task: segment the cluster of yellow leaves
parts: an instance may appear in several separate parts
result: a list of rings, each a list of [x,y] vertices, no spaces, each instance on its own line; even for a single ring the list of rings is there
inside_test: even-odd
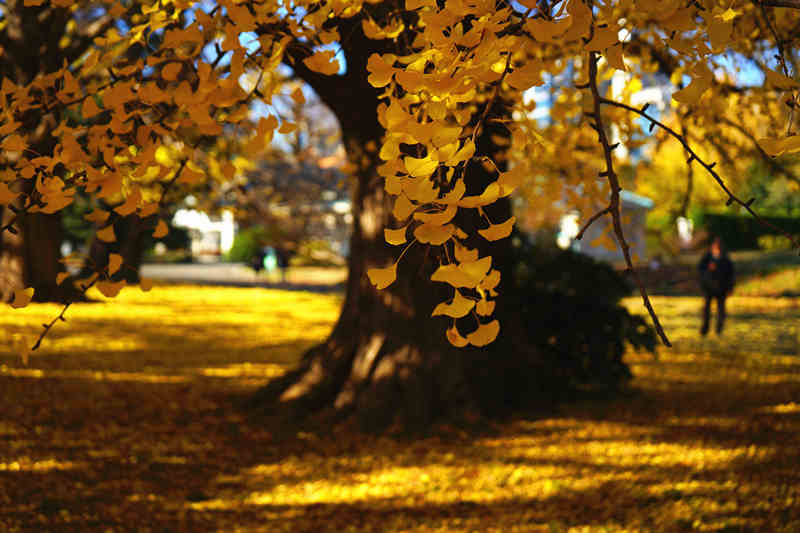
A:
[[[447,330],[447,339],[456,346],[482,346],[494,340],[500,330],[498,320],[491,320],[500,272],[491,268],[491,256],[479,258],[478,250],[465,247],[472,235],[453,222],[459,209],[477,209],[487,226],[476,231],[485,241],[496,241],[510,236],[516,218],[492,222],[482,209],[511,194],[525,181],[531,168],[522,162],[506,170],[484,154],[476,154],[476,138],[481,132],[497,94],[524,109],[522,93],[544,83],[543,72],[558,73],[565,67],[543,59],[538,52],[546,43],[573,44],[587,50],[603,51],[619,65],[623,64],[615,25],[602,28],[587,42],[580,42],[591,34],[592,12],[581,2],[562,3],[558,16],[551,20],[522,16],[510,6],[500,9],[491,1],[450,2],[440,7],[435,1],[409,1],[405,7],[418,15],[416,52],[400,56],[394,54],[372,55],[367,65],[371,85],[384,90],[387,103],[378,108],[379,117],[387,132],[379,155],[385,162],[379,169],[387,191],[395,197],[393,214],[403,227],[386,230],[386,241],[395,245],[405,244],[409,231],[418,243],[444,247],[447,260],[433,274],[430,280],[446,283],[454,288],[453,300],[438,305],[432,314],[453,317],[453,326]],[[465,173],[476,163],[493,170],[496,177],[477,194],[466,195]],[[533,129],[511,124],[507,126],[518,151],[534,151],[542,139]],[[379,289],[388,286],[396,277],[396,264],[387,268],[370,270],[370,278]],[[461,334],[455,320],[472,313],[478,326],[465,336]],[[520,32],[503,32],[518,23],[533,39]],[[416,156],[400,149],[405,145],[416,146]]]
[[[386,131],[378,152],[386,190],[394,198],[393,213],[399,225],[384,232],[388,243],[408,248],[415,243],[440,248],[442,261],[430,279],[451,285],[454,295],[433,312],[454,319],[446,337],[455,345],[484,345],[496,338],[500,325],[492,318],[500,275],[478,239],[491,242],[508,237],[517,219],[491,220],[484,209],[524,185],[531,209],[539,219],[545,211],[579,208],[584,215],[608,198],[608,186],[596,176],[606,167],[585,114],[593,107],[587,88],[589,54],[602,56],[601,77],[613,97],[628,103],[656,68],[666,69],[674,88],[672,106],[693,111],[694,124],[708,123],[732,105],[727,92],[715,91],[733,82],[720,66],[720,55],[731,50],[744,54],[774,54],[759,6],[746,2],[622,1],[590,4],[582,0],[570,0],[551,5],[529,0],[498,5],[494,0],[403,0],[394,9],[382,9],[378,0],[221,1],[211,4],[180,0],[145,0],[122,4],[108,0],[96,8],[130,23],[126,33],[112,27],[83,55],[57,70],[17,83],[5,77],[0,84],[0,204],[29,212],[55,213],[71,204],[78,191],[115,208],[99,207],[86,218],[96,224],[98,240],[115,242],[114,220],[121,216],[139,215],[157,239],[167,232],[160,212],[170,186],[198,186],[208,177],[232,180],[241,166],[200,152],[198,146],[224,137],[227,128],[252,132],[243,144],[243,155],[260,153],[277,133],[290,134],[297,126],[272,115],[254,118],[248,104],[257,97],[267,103],[280,89],[280,64],[333,77],[343,71],[338,46],[347,55],[348,38],[339,32],[341,24],[356,24],[367,39],[394,42],[394,53],[372,53],[363,73],[384,99],[376,112]],[[769,156],[800,151],[798,136],[773,137],[781,93],[796,94],[799,84],[784,66],[759,65],[766,79],[760,101],[742,96],[735,105],[767,111],[771,118],[758,133],[760,148]],[[641,131],[625,110],[608,110],[614,136],[633,150]],[[477,145],[489,121],[502,120],[508,134],[492,141],[507,147],[512,163],[502,154],[479,154]],[[64,116],[49,133],[55,141],[50,149],[34,131],[22,127],[24,115]],[[547,125],[531,117],[537,106],[528,96],[531,89],[551,92]],[[398,276],[396,264],[367,271],[371,282],[380,289],[390,286]],[[481,165],[494,175],[477,190],[468,189],[466,175]],[[459,227],[461,210],[478,210],[483,227]],[[797,14],[773,21],[776,34],[785,33]],[[510,108],[504,117],[493,116],[492,106],[501,101]],[[469,333],[461,334],[468,323],[455,321],[469,316],[473,318]],[[626,83],[620,91],[615,77],[621,74]],[[127,53],[143,45],[147,55]],[[46,4],[38,0],[25,0],[28,7]],[[162,41],[153,46],[150,37],[157,32]],[[117,293],[117,286],[106,286],[104,292]],[[52,5],[67,7],[67,2],[52,0]],[[302,102],[302,90],[291,97]]]

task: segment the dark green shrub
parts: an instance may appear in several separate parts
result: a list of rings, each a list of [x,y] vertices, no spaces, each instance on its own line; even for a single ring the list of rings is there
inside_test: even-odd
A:
[[[780,235],[779,231],[762,223],[748,214],[741,215],[731,214],[702,213],[695,222],[696,227],[703,227],[711,235],[720,237],[728,250],[752,250],[760,248],[759,241],[761,237],[769,235]],[[780,216],[761,216],[764,221],[793,235],[800,235],[800,218]]]
[[[250,262],[253,257],[259,253],[262,247],[270,243],[272,235],[262,226],[256,225],[240,230],[236,235],[232,246],[226,256],[227,260],[233,262]]]
[[[576,386],[597,385],[614,388],[632,376],[622,358],[627,345],[653,351],[656,343],[656,334],[642,316],[630,314],[619,300],[631,294],[631,286],[608,265],[572,251],[538,247],[521,238],[516,238],[515,281],[520,313],[530,329],[531,338],[541,349],[555,354]]]

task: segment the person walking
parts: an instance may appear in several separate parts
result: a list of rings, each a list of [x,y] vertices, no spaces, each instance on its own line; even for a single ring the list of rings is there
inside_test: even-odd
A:
[[[723,243],[719,237],[713,237],[709,250],[702,258],[698,266],[700,278],[700,283],[704,296],[703,321],[700,334],[706,335],[709,330],[712,300],[716,300],[717,311],[716,330],[717,334],[722,334],[726,314],[725,309],[725,300],[732,293],[735,283],[735,272],[734,265],[725,250]]]

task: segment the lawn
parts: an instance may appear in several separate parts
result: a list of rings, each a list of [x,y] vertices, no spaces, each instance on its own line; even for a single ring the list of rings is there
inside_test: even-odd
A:
[[[481,435],[441,426],[433,436],[412,441],[357,435],[343,427],[324,435],[284,432],[249,417],[238,405],[255,387],[291,366],[304,349],[323,338],[335,320],[340,296],[257,289],[162,286],[146,294],[127,288],[115,302],[75,306],[26,364],[13,348],[36,337],[41,323],[58,313],[54,305],[34,305],[22,310],[0,309],[0,531],[139,531],[176,532],[235,531],[543,531],[800,531],[800,358],[800,300],[789,298],[735,297],[730,301],[730,324],[723,337],[698,338],[700,299],[689,297],[655,297],[654,302],[676,347],[627,357],[636,376],[629,391],[614,399],[582,399],[545,418],[523,418],[492,424]]]

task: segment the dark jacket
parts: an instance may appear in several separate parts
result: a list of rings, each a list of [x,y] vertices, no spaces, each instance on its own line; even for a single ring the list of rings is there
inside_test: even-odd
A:
[[[725,253],[716,259],[709,251],[702,258],[698,266],[699,270],[701,288],[706,293],[714,295],[722,295],[728,293],[733,289],[735,282],[735,272],[733,263]]]

